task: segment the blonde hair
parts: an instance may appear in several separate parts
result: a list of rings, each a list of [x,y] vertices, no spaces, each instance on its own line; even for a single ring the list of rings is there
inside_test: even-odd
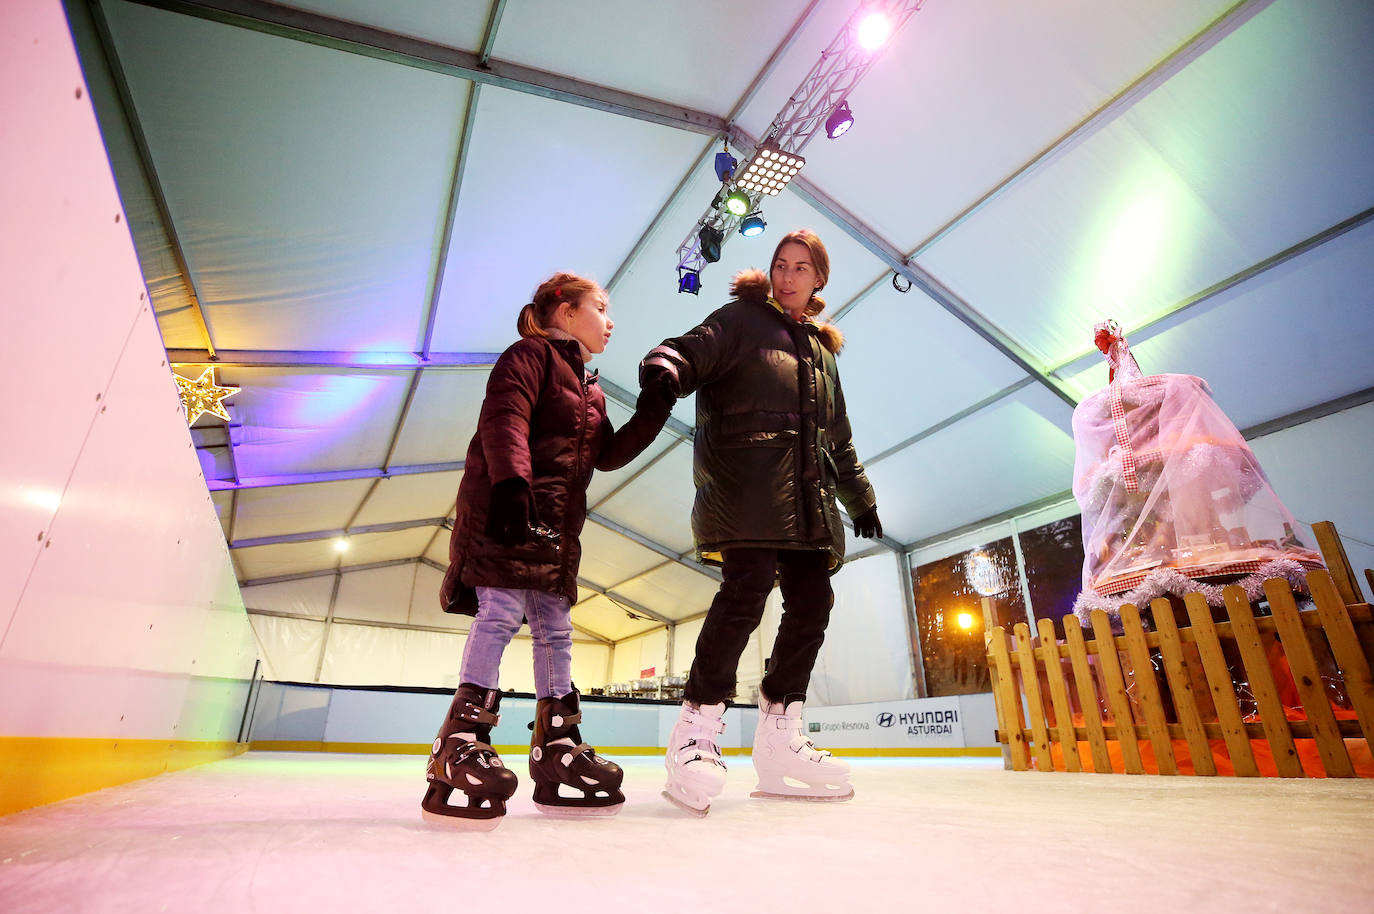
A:
[[[819,284],[817,291],[824,288],[828,281],[830,265],[827,250],[817,235],[809,229],[801,229],[790,232],[783,236],[775,249],[769,268],[770,279],[772,266],[776,261],[783,246],[789,243],[800,243],[808,249],[812,265],[815,270]],[[826,302],[818,295],[813,293],[804,310],[807,317],[813,317],[825,310]]]
[[[548,337],[546,328],[551,325],[555,312],[562,303],[567,302],[575,309],[584,295],[588,293],[597,293],[604,295],[604,291],[596,282],[568,272],[560,272],[546,280],[537,287],[531,302],[523,306],[517,318],[517,329],[521,337]]]

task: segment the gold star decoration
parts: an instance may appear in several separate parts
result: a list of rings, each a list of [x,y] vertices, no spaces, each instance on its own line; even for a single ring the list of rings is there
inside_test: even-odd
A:
[[[189,425],[193,425],[201,415],[208,412],[227,421],[231,418],[222,401],[242,389],[238,387],[216,385],[214,377],[214,366],[207,366],[199,377],[193,380],[186,378],[174,372],[174,376]]]

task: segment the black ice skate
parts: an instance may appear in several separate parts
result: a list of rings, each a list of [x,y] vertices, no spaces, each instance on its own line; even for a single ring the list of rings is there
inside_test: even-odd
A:
[[[434,743],[426,774],[429,783],[422,804],[422,815],[427,822],[456,828],[487,831],[495,828],[506,813],[506,800],[514,794],[518,784],[518,777],[507,768],[490,744],[491,729],[499,720],[498,710],[501,696],[498,691],[464,683],[459,687]],[[463,799],[465,805],[453,805],[450,800]]]
[[[581,720],[579,693],[575,689],[563,698],[543,698],[538,700],[535,721],[530,724],[533,734],[529,759],[529,771],[534,784],[534,802],[542,813],[559,816],[609,816],[620,812],[625,798],[620,789],[624,773],[619,766],[597,755],[593,747],[582,741],[577,725]]]

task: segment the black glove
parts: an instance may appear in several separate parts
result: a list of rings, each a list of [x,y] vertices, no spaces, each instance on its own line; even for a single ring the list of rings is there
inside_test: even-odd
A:
[[[883,534],[882,526],[875,506],[854,518],[853,523],[855,535],[861,538],[881,538]]]
[[[669,371],[661,367],[651,367],[645,371],[641,390],[636,402],[636,412],[645,416],[661,425],[666,421],[677,399],[678,391],[677,381]]]
[[[522,477],[514,477],[494,484],[491,488],[489,510],[484,533],[494,542],[503,546],[523,545],[527,542],[530,528],[538,524],[529,485]]]

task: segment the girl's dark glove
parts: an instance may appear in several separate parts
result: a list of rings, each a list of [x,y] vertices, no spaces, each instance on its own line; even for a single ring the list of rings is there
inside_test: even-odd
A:
[[[883,534],[882,526],[875,505],[874,507],[854,518],[853,522],[855,535],[861,538],[881,538]]]
[[[642,387],[636,403],[636,412],[652,420],[660,425],[666,422],[676,401],[678,392],[676,381],[670,372],[665,369],[650,370],[645,376]]]
[[[530,528],[537,524],[529,485],[522,477],[514,477],[494,484],[491,489],[489,509],[485,533],[493,542],[503,546],[523,545],[527,542]]]

